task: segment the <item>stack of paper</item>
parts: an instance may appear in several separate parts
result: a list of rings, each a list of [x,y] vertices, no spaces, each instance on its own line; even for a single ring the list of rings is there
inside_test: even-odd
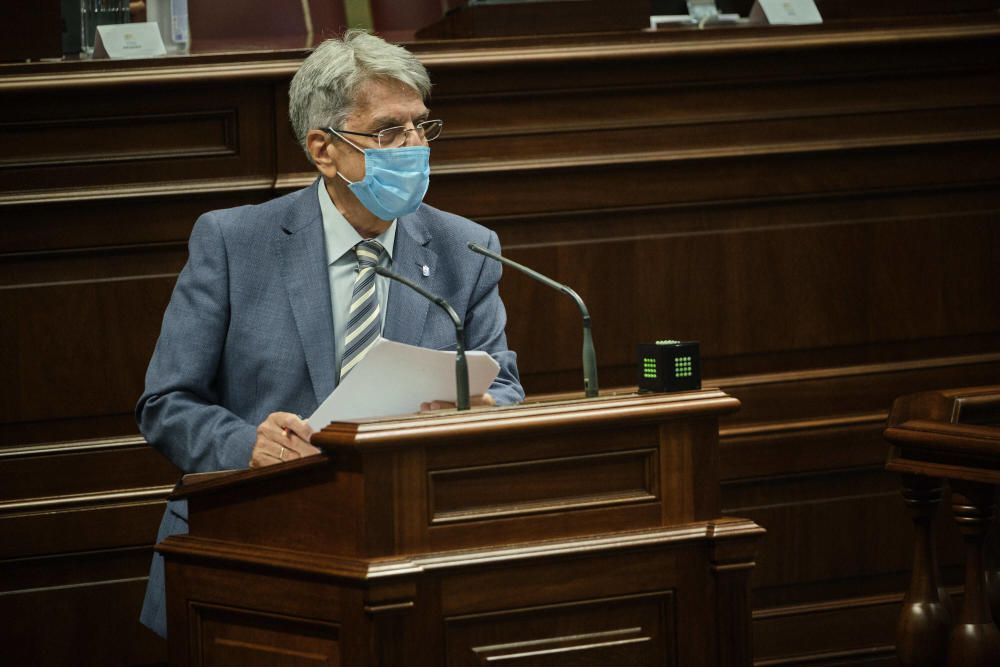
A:
[[[362,361],[358,363],[307,421],[313,429],[320,430],[331,422],[414,413],[419,411],[421,403],[436,400],[456,402],[455,352],[430,350],[380,338]],[[499,365],[487,352],[472,351],[465,353],[469,370],[469,394],[474,397],[485,393],[499,372]]]

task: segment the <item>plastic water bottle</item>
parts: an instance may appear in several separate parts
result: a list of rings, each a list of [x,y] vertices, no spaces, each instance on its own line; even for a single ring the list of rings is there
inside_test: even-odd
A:
[[[147,22],[156,22],[158,26],[167,53],[188,53],[190,46],[190,37],[188,17],[188,0],[145,0],[146,8]]]

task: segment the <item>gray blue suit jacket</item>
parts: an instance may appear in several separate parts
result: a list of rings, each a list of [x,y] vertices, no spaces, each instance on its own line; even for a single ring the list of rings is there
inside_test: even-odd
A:
[[[138,424],[146,440],[186,473],[247,467],[256,437],[256,426],[275,410],[309,415],[335,387],[333,332],[329,280],[317,184],[264,204],[210,212],[198,218],[189,242],[189,260],[181,272],[163,320],[161,333],[147,372],[145,390],[136,407]],[[505,334],[506,314],[497,289],[500,265],[466,249],[471,240],[498,251],[500,243],[493,232],[466,219],[423,205],[414,213],[398,219],[392,269],[448,301],[464,321],[467,349],[488,351],[500,365],[500,373],[489,391],[500,405],[523,400],[514,353],[507,349]],[[454,326],[446,314],[406,286],[391,284],[382,333],[388,339],[434,349],[455,348]],[[163,559],[155,555],[140,620],[160,635],[166,635]],[[157,539],[187,531],[187,503],[169,502]]]

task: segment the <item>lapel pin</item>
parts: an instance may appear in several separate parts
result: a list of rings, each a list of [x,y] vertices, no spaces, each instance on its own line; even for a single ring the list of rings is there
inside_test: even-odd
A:
[[[422,268],[422,275],[425,277],[429,277],[430,273],[430,269],[427,265],[423,265]]]

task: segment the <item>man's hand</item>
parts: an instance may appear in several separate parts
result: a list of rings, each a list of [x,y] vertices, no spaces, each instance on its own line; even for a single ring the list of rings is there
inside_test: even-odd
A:
[[[436,401],[421,402],[420,412],[443,409],[452,409],[457,406],[454,402],[434,400]],[[495,401],[489,393],[484,393],[483,395],[470,397],[470,406],[491,406],[495,405]]]
[[[267,466],[317,454],[321,451],[308,442],[313,431],[308,424],[295,414],[284,412],[276,412],[271,414],[257,428],[257,436],[249,464],[251,468]]]

